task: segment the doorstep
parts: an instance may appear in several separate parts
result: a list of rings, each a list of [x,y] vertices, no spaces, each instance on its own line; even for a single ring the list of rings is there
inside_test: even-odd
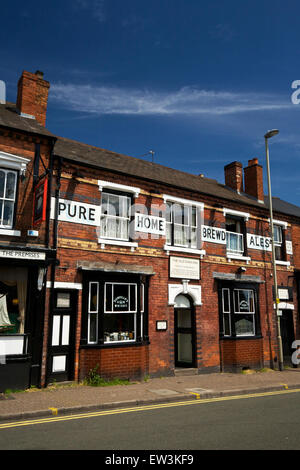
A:
[[[174,371],[174,375],[177,376],[189,376],[198,375],[198,369],[196,368],[175,368]]]

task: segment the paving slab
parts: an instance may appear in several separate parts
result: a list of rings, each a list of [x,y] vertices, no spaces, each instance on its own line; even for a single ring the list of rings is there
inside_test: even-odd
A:
[[[137,382],[132,382],[128,385],[118,385],[102,387],[94,387],[75,383],[62,386],[57,385],[43,389],[36,389],[5,395],[0,393],[0,421],[22,419],[39,416],[51,416],[54,412],[58,414],[73,413],[101,409],[109,409],[163,402],[177,401],[215,397],[280,390],[300,389],[300,368],[281,371],[257,372],[251,374],[231,373],[219,373],[152,378],[148,380]]]

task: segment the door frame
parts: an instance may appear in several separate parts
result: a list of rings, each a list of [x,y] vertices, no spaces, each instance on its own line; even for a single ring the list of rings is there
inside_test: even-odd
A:
[[[280,326],[282,343],[283,355],[283,360],[284,364],[292,365],[292,355],[293,353],[292,344],[295,339],[295,334],[294,317],[292,309],[283,309],[280,318]],[[285,338],[286,340],[291,333],[292,339],[287,342],[284,342]],[[283,321],[287,327],[286,331],[283,328]],[[284,354],[287,349],[289,350],[289,354]],[[288,334],[286,337],[283,333],[287,332]]]
[[[62,382],[63,381],[70,381],[74,379],[75,369],[75,357],[76,335],[76,329],[78,305],[78,291],[74,289],[55,289],[53,295],[53,305],[49,320],[49,324],[50,326],[49,331],[47,353],[47,367],[46,382],[47,384],[52,381]],[[52,346],[52,340],[54,316],[61,315],[61,319],[65,315],[70,315],[69,334],[69,344],[64,346],[65,345]],[[52,372],[53,358],[55,356],[66,356],[66,366],[65,371]],[[70,293],[70,308],[57,307],[57,297],[59,293]],[[60,335],[59,342],[61,341],[62,329],[60,321]]]
[[[175,367],[186,368],[192,368],[196,367],[196,336],[195,315],[195,311],[194,306],[192,300],[189,295],[181,294],[189,300],[190,306],[189,308],[179,307],[174,306],[174,336],[175,354],[174,363]],[[184,331],[179,330],[190,330],[185,332],[191,334],[192,350],[192,359],[190,363],[182,362],[178,360],[178,333],[184,333]],[[191,322],[191,328],[178,328],[178,310],[182,310],[190,310]]]

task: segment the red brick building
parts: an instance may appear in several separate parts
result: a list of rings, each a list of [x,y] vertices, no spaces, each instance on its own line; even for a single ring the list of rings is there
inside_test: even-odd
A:
[[[179,368],[190,368],[192,372],[238,371],[244,368],[278,367],[277,323],[274,306],[270,228],[268,205],[264,198],[262,168],[257,159],[250,159],[246,168],[236,161],[225,166],[225,185],[205,177],[190,174],[53,135],[45,126],[49,83],[45,81],[41,72],[23,72],[18,87],[16,104],[0,103],[0,249],[0,389],[43,385],[53,381],[80,380],[95,366],[103,377],[141,378],[145,376],[173,375]],[[299,338],[299,329],[296,269],[299,265],[300,208],[274,198],[275,248],[285,362],[290,363],[293,340]]]

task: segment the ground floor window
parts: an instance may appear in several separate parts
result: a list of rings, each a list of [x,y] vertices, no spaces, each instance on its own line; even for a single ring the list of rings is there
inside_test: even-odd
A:
[[[124,278],[108,279],[101,278],[97,279],[87,279],[85,285],[85,298],[84,305],[86,312],[86,344],[101,344],[126,343],[142,341],[145,335],[145,290],[146,282],[138,277],[129,279]],[[83,333],[85,330],[85,325],[83,325]]]
[[[0,267],[0,334],[13,334],[24,333],[25,318],[27,297],[27,268],[18,268]]]
[[[258,291],[256,287],[251,285],[240,285],[233,283],[221,285],[219,291],[220,319],[220,334],[224,337],[231,337],[254,336],[260,334],[260,327],[258,307]]]

